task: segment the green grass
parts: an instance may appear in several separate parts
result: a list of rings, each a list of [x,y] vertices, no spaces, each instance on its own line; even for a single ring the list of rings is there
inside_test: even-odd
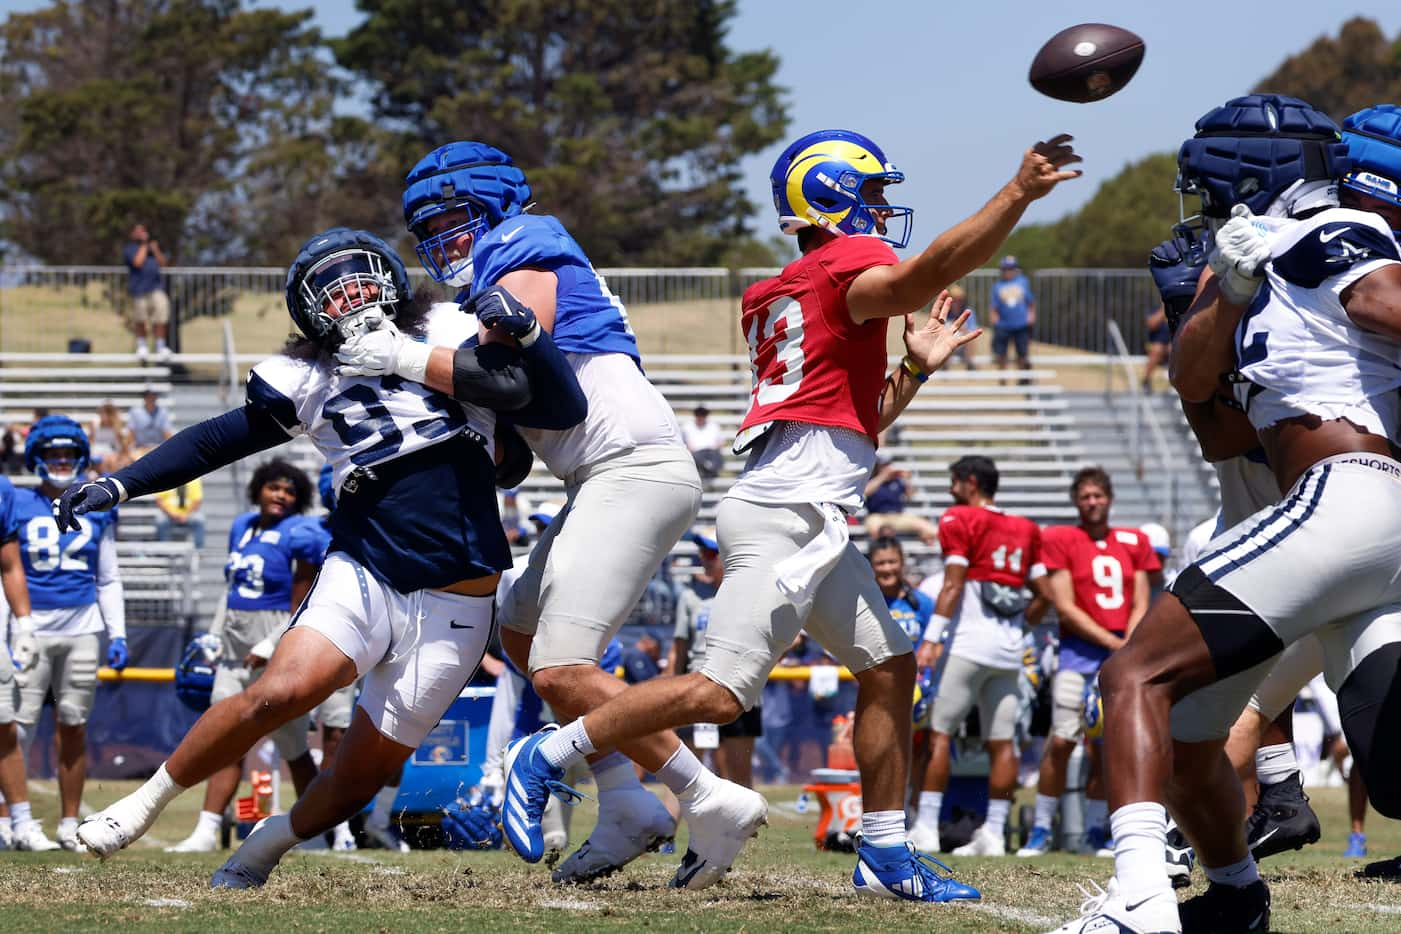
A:
[[[105,863],[69,854],[0,853],[0,929],[38,931],[100,926],[158,926],[164,931],[457,931],[468,925],[496,930],[797,931],[855,930],[969,932],[1031,932],[1048,929],[1075,915],[1081,900],[1075,882],[1107,879],[1110,861],[1058,855],[1030,861],[1013,858],[954,860],[961,878],[982,888],[982,905],[921,906],[859,900],[850,892],[851,855],[817,853],[811,840],[815,816],[792,811],[796,788],[764,788],[772,805],[770,825],[745,852],[726,883],[699,893],[666,890],[677,857],[650,855],[609,880],[583,887],[555,887],[543,866],[529,867],[508,853],[293,853],[259,892],[213,893],[205,886],[224,854],[167,856],[153,841],[174,842],[192,830],[200,796],[188,793],[171,807],[146,839]],[[1356,881],[1352,875],[1360,862],[1340,858],[1347,832],[1343,789],[1318,789],[1312,799],[1324,822],[1325,840],[1304,852],[1274,857],[1263,867],[1274,896],[1274,930],[1294,932],[1386,932],[1401,929],[1401,884]],[[1368,827],[1377,858],[1401,852],[1399,826],[1372,815]],[[98,807],[131,789],[132,782],[92,782],[87,801]],[[34,804],[52,835],[56,807],[50,783],[36,783]],[[593,819],[587,803],[575,817],[575,836],[586,832]],[[1189,894],[1203,890],[1199,873]]]

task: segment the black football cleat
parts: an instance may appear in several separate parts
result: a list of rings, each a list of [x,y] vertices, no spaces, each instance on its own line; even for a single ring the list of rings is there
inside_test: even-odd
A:
[[[1260,797],[1247,821],[1246,832],[1247,842],[1252,855],[1257,861],[1288,850],[1296,850],[1320,840],[1320,823],[1302,790],[1298,772],[1289,778],[1277,783],[1260,786]]]
[[[1194,850],[1174,821],[1170,822],[1166,838],[1165,857],[1167,871],[1174,890],[1190,886],[1192,872],[1195,862]]]
[[[1243,887],[1237,887],[1219,883],[1211,883],[1205,892],[1180,904],[1179,911],[1183,934],[1217,934],[1221,932],[1265,932],[1269,930],[1270,912],[1270,891],[1262,879]]]
[[[1401,879],[1401,855],[1393,858],[1368,863],[1356,873],[1357,877],[1362,878],[1384,880],[1394,880]]]

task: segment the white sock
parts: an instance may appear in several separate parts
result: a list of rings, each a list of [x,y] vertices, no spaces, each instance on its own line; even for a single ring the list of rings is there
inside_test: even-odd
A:
[[[642,786],[631,760],[619,752],[615,751],[596,762],[590,764],[590,769],[594,777],[599,793]]]
[[[399,788],[395,786],[385,786],[375,795],[373,810],[366,820],[368,824],[381,828],[387,828],[391,819],[393,806],[398,794]]]
[[[333,828],[333,838],[338,841],[344,840],[348,838],[353,840],[353,834],[347,822],[342,821]]]
[[[237,861],[269,873],[287,852],[303,840],[292,830],[289,812],[270,817],[263,821],[245,841],[236,853]]]
[[[58,824],[58,832],[62,835],[66,831],[70,834],[75,834],[78,826],[78,819],[75,817],[62,817]]]
[[[4,817],[0,817],[0,834],[7,836],[12,833],[13,827],[12,817],[6,816]]]
[[[1037,794],[1036,798],[1034,827],[1050,831],[1052,827],[1055,815],[1058,809],[1059,796],[1052,796]]]
[[[201,810],[195,833],[216,837],[222,829],[223,817],[222,813]]]
[[[715,777],[702,764],[692,751],[683,743],[679,743],[676,751],[656,773],[657,777],[673,794],[680,795],[694,784],[697,790],[709,780],[701,776]]]
[[[137,802],[155,813],[159,813],[167,805],[187,789],[175,783],[167,771],[163,762],[154,775],[135,792],[132,796]]]
[[[32,819],[31,806],[30,802],[26,800],[22,802],[15,802],[10,805],[11,816],[14,826],[20,826]]]
[[[861,818],[863,844],[878,847],[887,847],[904,846],[906,842],[903,810],[864,812]]]
[[[937,829],[939,825],[939,816],[942,808],[943,792],[933,791],[921,791],[919,797],[919,805],[916,825],[931,829]]]
[[[1115,875],[1126,903],[1132,904],[1163,892],[1172,893],[1164,859],[1167,815],[1163,805],[1153,802],[1138,802],[1121,807],[1110,815],[1110,829],[1115,842]]]
[[[146,339],[141,338],[137,340],[136,347],[136,353],[143,354],[148,351],[148,345]]]
[[[1108,809],[1106,800],[1085,798],[1085,830],[1104,828],[1108,825]]]
[[[161,338],[157,338],[155,343],[157,351],[164,351],[168,348],[165,340]]]
[[[585,732],[583,718],[579,718],[555,731],[537,746],[540,753],[551,766],[565,769],[582,762],[597,751]]]
[[[1238,862],[1229,866],[1220,868],[1203,867],[1207,878],[1212,882],[1242,888],[1252,884],[1259,880],[1258,867],[1253,857],[1248,854],[1245,858]]]
[[[1256,773],[1259,783],[1263,785],[1272,785],[1286,780],[1293,774],[1300,771],[1292,744],[1284,743],[1262,747],[1255,754]]]
[[[989,831],[999,838],[1005,835],[1005,828],[1011,802],[1006,799],[990,799],[985,820],[983,826]]]

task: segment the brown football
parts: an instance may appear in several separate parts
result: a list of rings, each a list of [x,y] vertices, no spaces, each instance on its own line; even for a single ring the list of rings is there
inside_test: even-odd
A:
[[[1107,98],[1125,86],[1137,71],[1144,57],[1145,45],[1141,38],[1128,30],[1106,24],[1088,23],[1070,27],[1058,33],[1044,44],[1031,64],[1028,80],[1036,90],[1053,98],[1070,102],[1087,103]]]

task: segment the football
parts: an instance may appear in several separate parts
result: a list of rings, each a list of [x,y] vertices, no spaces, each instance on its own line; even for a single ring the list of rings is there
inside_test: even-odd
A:
[[[1056,34],[1041,47],[1031,65],[1028,80],[1035,89],[1050,97],[1068,102],[1087,103],[1104,99],[1119,91],[1133,78],[1145,55],[1145,44],[1141,38],[1128,30],[1105,24],[1089,23],[1069,27]]]

